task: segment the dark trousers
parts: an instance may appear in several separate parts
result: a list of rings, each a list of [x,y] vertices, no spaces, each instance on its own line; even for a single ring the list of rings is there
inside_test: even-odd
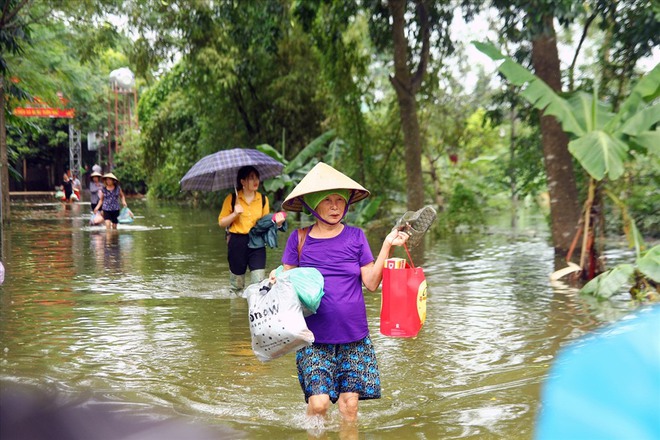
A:
[[[266,261],[266,247],[254,249],[248,247],[249,238],[248,234],[240,234],[230,233],[228,237],[228,260],[231,273],[238,275],[244,275],[248,267],[252,271],[261,269],[265,269]]]

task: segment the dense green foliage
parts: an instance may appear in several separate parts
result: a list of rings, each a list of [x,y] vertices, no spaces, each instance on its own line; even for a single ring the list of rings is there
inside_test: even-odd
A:
[[[61,90],[77,109],[76,125],[83,131],[108,132],[108,73],[125,65],[137,73],[140,131],[123,140],[113,163],[125,189],[158,197],[219,205],[219,194],[180,192],[179,180],[197,160],[220,149],[268,145],[286,166],[284,175],[264,185],[273,202],[280,203],[299,178],[318,160],[325,160],[355,178],[381,198],[352,214],[358,222],[395,215],[406,203],[406,152],[397,99],[392,83],[392,43],[388,2],[304,1],[287,0],[195,2],[150,0],[108,1],[32,2],[19,15],[30,31],[20,37],[15,50],[7,50],[5,77],[17,75],[25,93],[51,98]],[[449,2],[428,2],[432,55],[416,98],[422,146],[422,176],[425,202],[441,210],[447,233],[464,225],[482,227],[491,211],[506,209],[519,200],[532,200],[547,189],[537,112],[522,100],[516,87],[495,87],[490,74],[476,71],[449,27],[456,5]],[[639,73],[637,62],[651,53],[660,33],[649,1],[633,0],[620,3],[620,15],[606,2],[530,2],[509,1],[477,2],[461,1],[461,13],[469,19],[488,6],[494,7],[494,31],[516,59],[529,66],[530,35],[543,31],[543,16],[553,15],[560,26],[579,25],[593,48],[586,63],[571,65],[565,80],[589,97],[596,92],[611,101],[610,112],[615,113],[628,95]],[[67,150],[67,134],[63,122],[19,120],[7,113],[10,156],[15,181],[20,179],[22,160],[56,161],[51,154]],[[660,215],[657,210],[657,167],[645,159],[648,152],[638,148],[639,160],[624,169],[625,183],[613,182],[611,190],[626,200],[642,234],[657,233]],[[412,19],[409,25],[411,67],[419,61],[423,42]],[[97,161],[107,165],[107,152],[103,149],[84,158],[87,165]],[[60,11],[50,19],[35,21],[46,5]],[[621,221],[616,207],[609,205],[609,226]],[[577,175],[582,195],[589,180]],[[470,74],[479,76],[475,86],[464,81]],[[406,4],[411,18],[417,11],[413,1]],[[569,32],[559,35],[564,41],[577,38]]]
[[[576,92],[567,97],[558,96],[546,83],[510,58],[503,56],[492,44],[474,43],[480,50],[495,60],[504,60],[498,68],[512,84],[522,87],[521,95],[535,107],[556,117],[564,129],[572,138],[568,145],[570,151],[590,177],[589,193],[584,210],[591,215],[594,206],[600,207],[600,198],[596,194],[602,191],[609,196],[622,212],[622,227],[636,253],[636,265],[622,264],[595,277],[581,291],[608,298],[629,280],[633,282],[632,293],[635,298],[643,298],[648,295],[657,296],[657,286],[660,281],[660,245],[647,250],[635,220],[631,217],[627,206],[620,198],[602,187],[606,180],[617,181],[625,173],[627,163],[635,159],[650,158],[655,161],[660,155],[660,103],[657,98],[660,94],[660,64],[640,79],[615,113],[607,102],[597,101],[597,88],[592,95],[581,92]],[[593,234],[593,230],[587,222],[583,235]],[[587,259],[582,258],[583,269],[587,270]],[[585,246],[582,251],[586,254],[585,250],[592,251]]]

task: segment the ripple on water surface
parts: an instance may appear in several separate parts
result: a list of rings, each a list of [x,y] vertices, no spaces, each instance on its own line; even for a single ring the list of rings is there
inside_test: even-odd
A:
[[[19,220],[4,232],[9,254],[3,260],[8,272],[1,290],[2,377],[12,381],[46,383],[66,393],[84,392],[91,396],[153,408],[165,408],[212,425],[229,424],[253,438],[301,438],[309,433],[341,431],[335,406],[329,420],[322,424],[304,417],[305,405],[298,382],[293,354],[267,363],[258,362],[251,351],[246,302],[229,293],[225,242],[215,211],[131,201],[131,208],[139,217],[135,223],[110,232],[89,226],[87,204],[18,204],[13,212]],[[597,326],[626,313],[630,306],[625,299],[593,304],[564,283],[550,283],[554,254],[543,233],[515,237],[506,234],[460,235],[428,242],[423,264],[428,284],[427,319],[417,338],[391,338],[379,333],[380,295],[365,292],[370,328],[381,371],[382,399],[361,402],[359,432],[369,438],[531,438],[541,385],[559,347]],[[268,268],[278,265],[284,236],[279,247],[268,252]],[[624,257],[614,252],[610,258]]]

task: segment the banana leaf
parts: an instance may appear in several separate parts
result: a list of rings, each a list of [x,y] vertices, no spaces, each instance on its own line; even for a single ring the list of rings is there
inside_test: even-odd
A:
[[[604,298],[609,298],[620,291],[625,284],[629,282],[635,270],[633,264],[622,264],[599,275],[591,280],[582,288],[580,292]]]

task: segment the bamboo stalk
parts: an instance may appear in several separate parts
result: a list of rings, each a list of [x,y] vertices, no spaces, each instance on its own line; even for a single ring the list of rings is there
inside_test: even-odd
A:
[[[566,262],[568,263],[572,260],[572,256],[575,249],[577,245],[577,243],[579,239],[582,234],[583,228],[582,230],[583,218],[581,217],[579,222],[578,223],[577,230],[568,252],[566,256]]]

